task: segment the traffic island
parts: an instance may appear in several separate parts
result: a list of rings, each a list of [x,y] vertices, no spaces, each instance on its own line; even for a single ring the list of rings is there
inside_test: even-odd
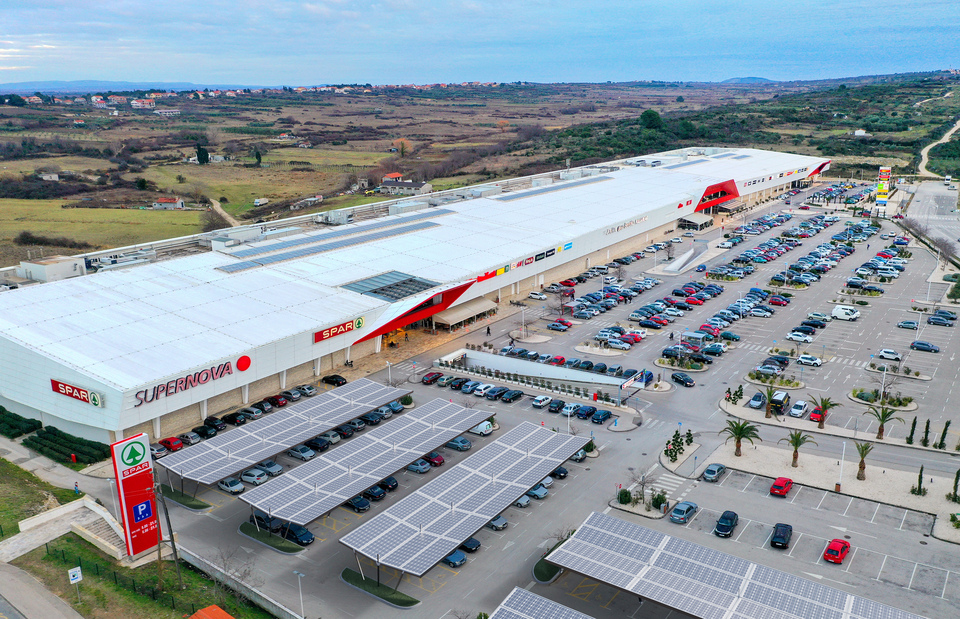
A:
[[[658,367],[675,371],[690,372],[695,373],[708,371],[708,366],[704,366],[700,368],[686,368],[675,365],[671,365],[663,358],[659,358],[653,363]]]
[[[582,346],[575,346],[574,349],[578,352],[586,354],[601,356],[619,356],[623,355],[623,352],[605,348]]]
[[[211,505],[188,494],[185,494],[165,484],[161,484],[161,488],[164,498],[170,499],[186,509],[197,512],[203,512],[212,508]]]
[[[281,553],[290,555],[302,553],[304,548],[293,542],[286,540],[278,534],[267,531],[263,529],[259,529],[253,524],[249,522],[243,522],[239,528],[239,533],[253,540]]]
[[[896,377],[914,380],[929,381],[933,380],[931,376],[919,374],[919,372],[915,373],[910,373],[902,372],[898,373],[888,372],[891,377]],[[863,369],[868,372],[883,374],[883,370],[875,368],[868,367]]]
[[[869,407],[874,406],[879,407],[883,407],[902,412],[912,412],[918,410],[919,406],[916,402],[910,402],[905,406],[896,406],[889,403],[881,403],[878,401],[872,402],[863,400],[856,397],[851,393],[847,393],[847,398],[853,402]]]
[[[536,581],[541,584],[549,584],[556,580],[562,572],[562,568],[546,561],[545,558],[566,540],[561,540],[554,544],[535,564],[533,570],[533,576]]]
[[[365,578],[359,573],[349,568],[345,568],[340,575],[340,580],[348,585],[380,600],[389,605],[399,609],[408,609],[422,604],[419,600],[398,591],[393,588],[382,583],[378,584],[375,579]]]
[[[743,380],[751,384],[763,387],[772,386],[779,390],[795,390],[802,389],[806,387],[805,383],[797,381],[793,381],[789,384],[784,384],[765,382],[750,378],[749,376],[744,376]]]

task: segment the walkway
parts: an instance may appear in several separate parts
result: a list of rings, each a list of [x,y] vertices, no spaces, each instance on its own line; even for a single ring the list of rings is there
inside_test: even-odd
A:
[[[921,160],[918,167],[918,174],[922,176],[930,176],[938,178],[942,178],[940,176],[929,172],[926,168],[928,161],[928,155],[931,148],[939,144],[946,143],[957,130],[960,129],[960,120],[958,120],[952,128],[945,133],[943,137],[939,140],[930,144],[922,149],[921,154]]]
[[[243,225],[243,224],[225,211],[222,207],[219,201],[211,199],[212,206],[214,211],[216,212],[226,221],[233,227],[237,227]]]
[[[41,583],[24,571],[5,563],[0,563],[0,610],[4,611],[1,616],[17,619],[24,617],[28,619],[82,619],[81,615],[75,611],[64,601],[53,594]],[[8,612],[7,606],[14,608],[16,613]]]

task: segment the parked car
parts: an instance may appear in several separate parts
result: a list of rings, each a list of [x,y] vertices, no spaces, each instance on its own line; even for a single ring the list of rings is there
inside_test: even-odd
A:
[[[394,476],[389,476],[376,484],[384,490],[390,492],[397,489],[399,485],[397,480]]]
[[[696,383],[688,374],[681,372],[674,372],[671,376],[671,380],[676,383],[680,384],[686,387],[694,387]]]
[[[440,372],[430,372],[425,374],[421,380],[422,384],[428,385],[436,383],[444,374]]]
[[[222,420],[214,416],[209,416],[204,421],[204,425],[211,427],[218,431],[225,430],[227,426]]]
[[[770,494],[778,496],[786,496],[793,487],[793,480],[785,477],[778,477],[771,486],[770,490]]]
[[[292,523],[285,523],[281,529],[281,533],[284,538],[297,544],[303,546],[309,545],[314,542],[315,536],[307,529],[300,525]]]
[[[501,515],[499,515],[486,524],[491,529],[497,531],[504,530],[508,525],[508,521]]]
[[[822,365],[822,360],[812,355],[806,354],[802,354],[797,359],[797,364],[819,367]]]
[[[289,402],[295,402],[299,400],[302,396],[299,389],[295,389],[285,390],[280,393],[281,396],[285,398]]]
[[[192,431],[180,434],[176,437],[186,446],[194,445],[201,442],[202,438],[197,432]]]
[[[164,457],[170,453],[164,446],[158,443],[153,443],[155,444],[150,444],[150,449],[152,459],[158,459]]]
[[[481,542],[475,538],[471,537],[459,545],[460,549],[470,553],[475,552],[481,547]]]
[[[767,399],[764,393],[758,391],[750,400],[747,404],[748,407],[754,409],[759,410],[765,407],[767,402]]]
[[[233,495],[242,493],[245,489],[242,483],[235,477],[227,477],[217,483],[220,489]]]
[[[697,504],[689,501],[683,501],[675,506],[670,515],[670,521],[677,523],[688,523],[694,516],[698,509]]]
[[[718,463],[712,463],[706,467],[702,475],[702,479],[705,481],[714,482],[718,481],[725,471],[726,469],[725,465]]]
[[[289,401],[283,396],[278,394],[278,395],[268,397],[266,399],[273,407],[278,408],[285,406]]]
[[[770,541],[771,546],[785,549],[789,548],[790,541],[792,537],[793,528],[791,525],[782,523],[776,523]]]
[[[833,539],[829,543],[824,551],[823,556],[823,560],[837,564],[841,564],[849,552],[851,547],[850,543],[842,539]]]
[[[431,466],[438,467],[443,465],[445,461],[443,457],[436,451],[433,451],[425,455],[423,459],[427,461]]]
[[[273,477],[277,476],[283,473],[283,467],[272,460],[265,460],[257,464],[257,467],[265,472],[270,476]]]
[[[193,428],[191,432],[197,435],[204,440],[212,438],[217,435],[217,430],[213,426],[204,425]]]
[[[286,451],[286,454],[291,457],[305,461],[312,459],[316,454],[313,450],[303,445],[299,445],[291,448]]]
[[[884,348],[877,352],[876,356],[881,359],[886,359],[890,360],[901,361],[902,357],[899,353],[892,349]]]
[[[459,567],[466,563],[467,559],[466,554],[459,550],[454,550],[451,554],[444,557],[441,561],[450,567],[455,568]]]
[[[612,414],[610,410],[599,410],[592,415],[591,420],[594,423],[600,424],[604,423],[611,418]]]
[[[720,537],[730,537],[735,529],[739,521],[738,513],[729,510],[723,512],[719,519],[718,519],[714,529],[714,534]]]
[[[427,473],[431,469],[431,465],[425,460],[421,458],[407,466],[407,470],[413,472],[421,474]]]
[[[239,426],[245,424],[247,420],[246,416],[242,412],[236,411],[223,416],[223,421],[230,424],[235,426]]]
[[[266,472],[258,468],[252,468],[243,472],[240,477],[241,481],[257,486],[265,482],[269,477]]]
[[[910,348],[914,350],[928,352],[939,353],[940,349],[935,345],[925,341],[918,341],[911,342]]]
[[[472,448],[472,443],[467,439],[463,437],[457,437],[452,439],[445,444],[445,447],[459,451],[467,451]]]
[[[174,437],[170,437],[159,440],[161,441],[158,442],[170,452],[174,452],[178,451],[184,447],[183,442],[178,438]]]
[[[541,409],[547,407],[553,400],[550,396],[542,395],[535,397],[531,405],[535,408]]]
[[[359,495],[351,498],[346,501],[345,505],[353,509],[357,513],[362,513],[368,511],[372,505],[367,499]]]
[[[541,500],[548,496],[548,490],[544,487],[542,483],[539,483],[527,491],[526,495],[536,499]]]
[[[316,388],[311,385],[305,385],[300,385],[296,387],[302,396],[311,397],[317,394]]]
[[[386,497],[386,491],[378,485],[374,485],[367,489],[362,492],[362,497],[370,501],[380,501]]]
[[[347,383],[346,379],[339,375],[331,375],[325,376],[321,379],[323,383],[335,386],[341,386]]]

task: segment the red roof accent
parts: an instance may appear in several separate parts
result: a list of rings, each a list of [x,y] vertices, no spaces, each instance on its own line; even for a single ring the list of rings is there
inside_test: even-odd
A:
[[[156,200],[157,203],[176,203],[180,200],[177,198],[169,198],[161,197]]]
[[[385,175],[385,178],[402,178],[402,174],[400,173],[389,173]]]
[[[708,186],[701,197],[701,200],[708,195],[723,192],[721,196],[712,200],[704,202],[700,202],[694,210],[697,212],[736,198],[740,196],[735,180],[731,179],[726,181]]]

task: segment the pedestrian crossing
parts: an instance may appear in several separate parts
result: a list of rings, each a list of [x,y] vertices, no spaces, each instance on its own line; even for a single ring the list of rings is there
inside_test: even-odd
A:
[[[392,363],[392,368],[401,371],[411,372],[418,368],[417,363],[413,361],[408,360],[393,364]],[[422,369],[423,365],[421,363],[420,368]]]
[[[825,363],[836,365],[841,365],[858,368],[863,368],[867,366],[868,362],[850,358],[832,357],[828,356],[824,358]],[[745,343],[738,344],[738,349],[760,352],[770,354],[771,346],[765,345]]]
[[[665,471],[648,484],[649,488],[664,491],[668,498],[674,498],[680,489],[688,480]]]

